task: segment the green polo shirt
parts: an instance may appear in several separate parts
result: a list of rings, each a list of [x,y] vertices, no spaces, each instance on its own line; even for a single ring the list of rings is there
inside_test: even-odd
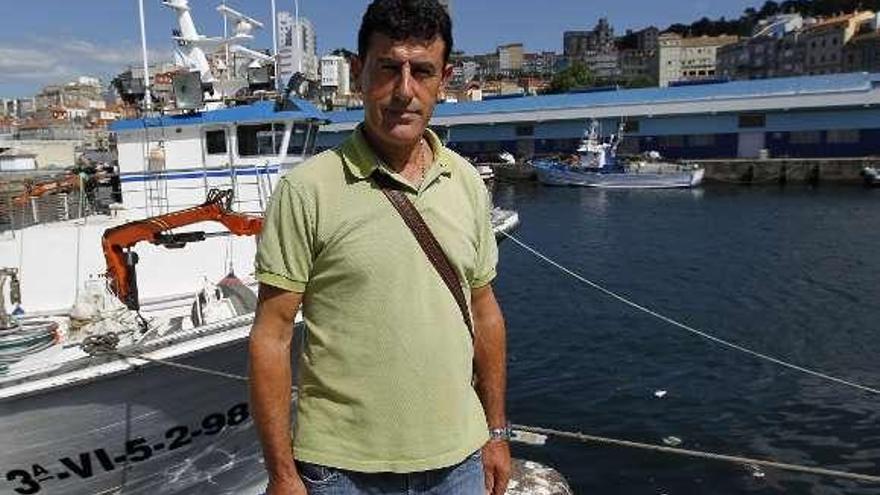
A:
[[[358,128],[339,148],[319,154],[281,178],[268,208],[256,258],[256,277],[263,283],[304,294],[302,311],[307,331],[303,355],[299,359],[301,377],[293,439],[296,459],[361,472],[415,472],[454,465],[479,448],[488,439],[485,415],[471,383],[473,352],[471,339],[456,302],[394,207],[369,178],[372,173],[387,173],[399,183],[433,232],[464,284],[465,293],[490,283],[495,276],[497,249],[491,226],[489,196],[477,172],[468,162],[444,146],[431,130],[425,134],[436,156],[418,190],[380,163]]]

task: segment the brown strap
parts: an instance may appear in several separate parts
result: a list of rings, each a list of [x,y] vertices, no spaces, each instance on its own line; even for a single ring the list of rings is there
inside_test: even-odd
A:
[[[469,310],[459,276],[452,266],[444,251],[421,215],[403,191],[396,188],[391,178],[381,172],[377,172],[372,175],[376,183],[398,212],[415,237],[423,251],[449,290],[458,305],[472,340],[475,337]]]

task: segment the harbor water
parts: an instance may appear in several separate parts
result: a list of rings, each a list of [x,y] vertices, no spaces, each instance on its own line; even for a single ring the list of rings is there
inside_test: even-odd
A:
[[[674,319],[759,352],[872,387],[880,387],[878,308],[880,301],[880,218],[877,214],[880,191],[854,187],[744,187],[711,185],[698,190],[616,191],[575,188],[548,188],[533,184],[497,184],[496,204],[519,211],[522,222],[517,237],[578,273]],[[719,346],[628,307],[570,278],[508,241],[502,244],[496,291],[507,320],[509,340],[509,415],[512,422],[657,444],[680,442],[684,448],[877,475],[880,469],[880,396],[832,383]],[[577,494],[877,494],[880,487],[848,481],[607,446],[581,444],[552,438],[543,446],[515,446],[515,455],[549,464],[565,474]]]

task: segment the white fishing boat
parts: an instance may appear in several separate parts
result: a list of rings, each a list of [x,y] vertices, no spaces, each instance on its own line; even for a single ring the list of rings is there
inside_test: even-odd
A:
[[[623,140],[624,122],[620,124],[617,134],[603,141],[599,133],[598,122],[593,121],[584,136],[575,155],[566,160],[538,160],[533,163],[538,179],[542,184],[554,186],[578,186],[617,189],[689,188],[698,186],[703,180],[705,169],[696,165],[686,165],[663,161],[655,153],[644,159],[628,162],[618,161],[617,150]]]
[[[111,213],[57,221],[50,217],[28,227],[5,232],[0,243],[0,264],[12,285],[2,299],[14,305],[0,326],[0,425],[2,493],[238,493],[251,476],[264,477],[259,449],[249,421],[245,383],[96,351],[115,350],[245,376],[246,342],[256,303],[252,264],[263,207],[279,174],[308,157],[322,116],[307,102],[291,99],[285,106],[267,102],[195,114],[121,122],[116,128],[123,203],[113,206]],[[238,140],[267,126],[284,150],[257,148],[257,154],[242,153]],[[215,132],[222,132],[226,153],[221,160],[207,153],[208,135],[218,147]]]
[[[113,128],[118,154],[118,203],[98,209],[80,177],[70,176],[28,190],[0,236],[0,446],[0,493],[242,494],[262,492],[267,478],[246,401],[246,344],[256,304],[253,260],[264,208],[280,175],[312,155],[323,115],[306,100],[270,94],[266,99],[236,106],[208,103],[207,107],[119,122]],[[176,11],[184,41],[183,59],[202,61],[197,51],[205,39],[196,32],[185,0],[169,0],[163,3]],[[519,222],[515,213],[498,210],[492,214],[497,233],[511,231]]]

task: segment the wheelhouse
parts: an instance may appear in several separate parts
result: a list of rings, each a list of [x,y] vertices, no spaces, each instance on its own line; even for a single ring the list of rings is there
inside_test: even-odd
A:
[[[112,126],[116,139],[124,209],[142,209],[147,217],[201,204],[211,189],[230,189],[234,192],[236,210],[255,213],[263,211],[278,176],[313,154],[319,128],[325,121],[320,111],[305,100],[291,99],[281,105],[273,101],[262,101],[246,105],[209,111],[119,121]]]

